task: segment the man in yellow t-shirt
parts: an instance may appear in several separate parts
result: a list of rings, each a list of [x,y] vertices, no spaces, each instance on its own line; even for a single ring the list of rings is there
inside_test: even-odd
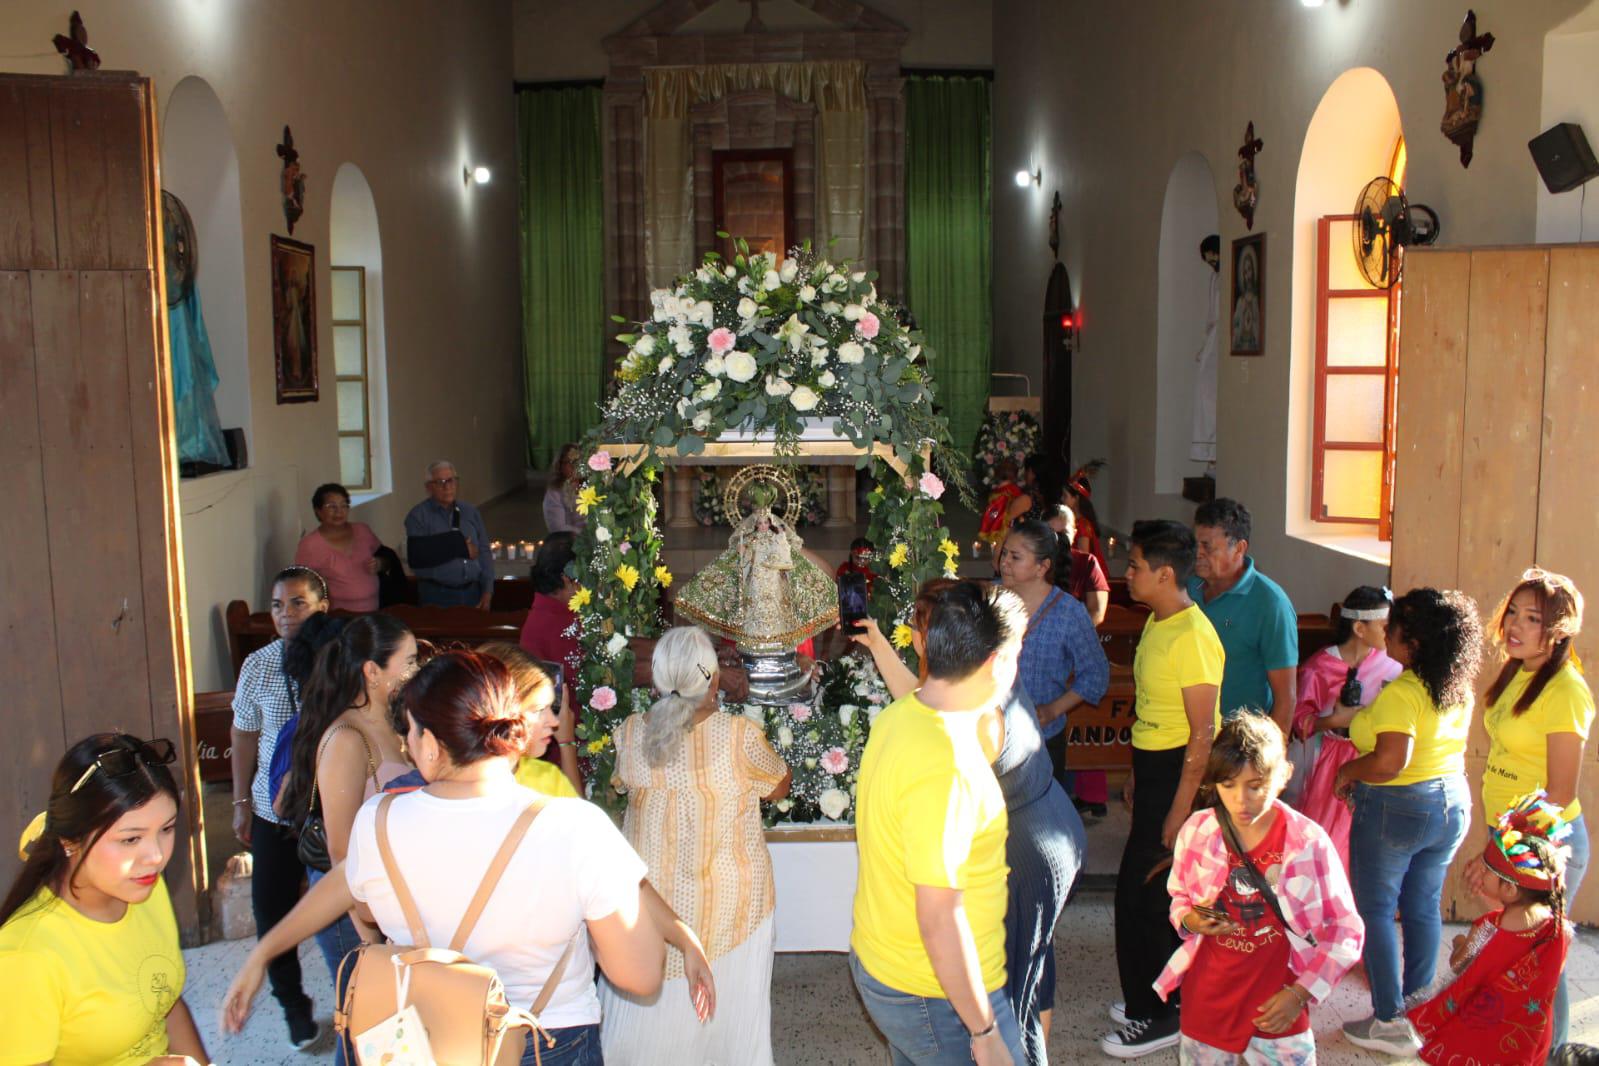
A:
[[[857,798],[858,878],[851,941],[851,971],[868,1013],[889,1042],[895,1063],[931,1066],[1022,1062],[1018,1024],[1006,994],[1005,917],[1007,903],[1006,806],[991,765],[1001,741],[1000,700],[1013,686],[1027,615],[1018,597],[1006,590],[961,582],[940,593],[916,649],[928,669],[922,687],[883,710],[875,722],[862,759]]]
[[[1115,899],[1116,956],[1124,1001],[1111,1009],[1123,1027],[1101,1038],[1101,1051],[1118,1058],[1134,1058],[1177,1044],[1179,1037],[1179,997],[1163,1003],[1152,987],[1179,942],[1168,918],[1169,899],[1162,865],[1169,862],[1175,834],[1190,814],[1220,719],[1219,699],[1226,655],[1211,621],[1190,597],[1187,584],[1198,554],[1194,532],[1181,523],[1153,519],[1133,524],[1126,577],[1130,596],[1152,609],[1134,656],[1135,722],[1132,732],[1133,770],[1124,794],[1132,809],[1132,822],[1119,868]]]

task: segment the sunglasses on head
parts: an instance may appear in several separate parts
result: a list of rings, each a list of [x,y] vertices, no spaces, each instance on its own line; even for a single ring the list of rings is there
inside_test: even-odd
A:
[[[120,745],[97,754],[91,764],[76,781],[69,792],[74,793],[81,789],[98,770],[110,779],[128,776],[139,771],[142,767],[167,766],[176,760],[176,749],[171,741],[163,738],[150,741],[132,740],[133,746]]]

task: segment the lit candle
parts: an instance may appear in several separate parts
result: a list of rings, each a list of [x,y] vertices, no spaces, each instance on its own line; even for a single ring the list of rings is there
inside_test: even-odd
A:
[[[491,556],[495,559],[499,559],[504,558],[503,547],[502,542],[495,540],[491,542]]]

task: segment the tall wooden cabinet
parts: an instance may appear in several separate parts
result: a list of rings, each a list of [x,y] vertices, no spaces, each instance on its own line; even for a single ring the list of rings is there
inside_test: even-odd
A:
[[[1486,621],[1503,595],[1533,563],[1571,576],[1588,599],[1587,626],[1576,645],[1586,664],[1599,664],[1599,342],[1599,245],[1548,246],[1414,250],[1407,253],[1402,296],[1392,582],[1397,592],[1419,585],[1460,588],[1476,599]],[[1472,917],[1483,908],[1459,890],[1458,868],[1480,853],[1486,838],[1482,812],[1474,812],[1474,823],[1446,889],[1446,913]],[[1582,771],[1581,798],[1591,824],[1599,813],[1599,743],[1591,737]],[[1467,760],[1475,804],[1488,749],[1480,700]],[[1573,913],[1585,922],[1599,921],[1599,878],[1588,878]],[[1478,683],[1479,698],[1497,672],[1498,655],[1489,647]]]
[[[7,882],[17,869],[15,834],[47,801],[50,771],[67,746],[92,732],[114,729],[174,740],[183,758],[173,769],[185,790],[178,845],[166,875],[185,937],[192,941],[201,930],[204,866],[176,505],[176,465],[160,254],[158,160],[153,91],[148,80],[124,73],[69,77],[0,76],[0,500],[0,671],[5,742],[0,747],[0,875]]]

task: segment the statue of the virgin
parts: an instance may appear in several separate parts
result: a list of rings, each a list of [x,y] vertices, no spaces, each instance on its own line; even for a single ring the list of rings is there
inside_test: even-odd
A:
[[[807,552],[787,516],[798,512],[797,506],[788,506],[781,516],[773,511],[774,493],[764,485],[750,482],[767,481],[785,489],[792,484],[785,474],[771,467],[752,467],[740,472],[728,486],[728,515],[739,516],[746,484],[752,505],[750,512],[737,520],[727,549],[685,586],[675,599],[675,612],[712,632],[730,638],[747,654],[791,653],[796,645],[838,621],[836,585],[823,566]],[[787,494],[797,500],[797,492]]]

